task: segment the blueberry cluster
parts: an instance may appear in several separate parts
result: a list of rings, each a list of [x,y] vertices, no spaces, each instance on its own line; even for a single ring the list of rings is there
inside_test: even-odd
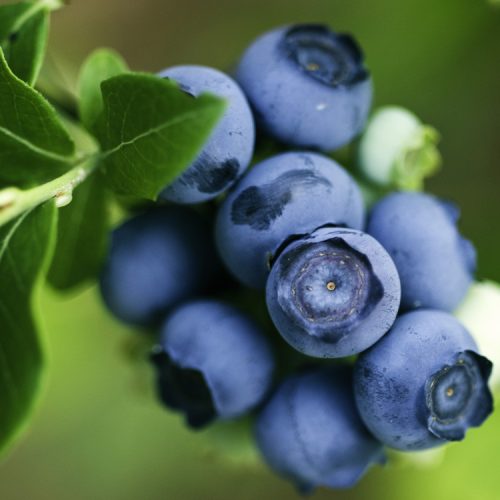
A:
[[[362,132],[370,109],[373,85],[357,43],[350,36],[336,33],[321,24],[283,27],[262,35],[244,53],[235,72],[236,81],[217,70],[199,66],[178,66],[161,72],[193,96],[209,91],[228,100],[225,113],[193,164],[161,194],[159,204],[130,219],[115,230],[101,280],[103,300],[115,316],[132,325],[162,330],[152,354],[159,398],[167,407],[183,413],[190,427],[200,428],[215,420],[236,418],[251,413],[255,418],[255,441],[268,465],[304,490],[320,485],[335,488],[352,487],[371,464],[384,461],[384,446],[404,450],[420,450],[463,439],[468,427],[480,425],[492,411],[492,397],[487,384],[492,364],[480,354],[471,335],[451,314],[464,297],[473,281],[476,257],[472,244],[461,236],[457,228],[458,210],[454,205],[422,192],[395,191],[380,199],[367,215],[361,189],[352,175],[328,155]],[[255,121],[260,136],[272,137],[279,151],[248,168],[255,155]],[[252,307],[240,308],[249,293],[257,303],[265,290],[268,318],[251,318]]]

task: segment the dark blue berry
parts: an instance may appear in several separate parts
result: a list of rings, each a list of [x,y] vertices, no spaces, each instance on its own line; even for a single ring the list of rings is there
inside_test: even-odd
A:
[[[274,366],[274,360],[268,342],[260,330],[250,319],[229,305],[213,300],[190,301],[177,308],[168,318],[163,327],[160,344],[153,354],[153,359],[157,368],[158,390],[161,400],[169,407],[184,413],[187,423],[194,428],[202,427],[216,418],[227,419],[238,417],[252,409],[264,399],[271,385]]]
[[[261,36],[245,52],[239,64],[236,76],[255,111],[260,125],[270,134],[282,142],[300,147],[313,148],[326,151],[336,149],[353,139],[363,128],[370,108],[372,97],[372,85],[370,76],[364,66],[362,53],[354,39],[348,35],[335,33],[325,25],[296,25],[276,29]]]
[[[256,423],[256,440],[259,448],[269,466],[276,472],[294,482],[299,489],[306,491],[318,486],[326,486],[332,488],[347,488],[353,486],[373,463],[384,463],[383,447],[369,433],[358,415],[353,396],[351,368],[346,367],[329,367],[295,375],[285,380],[261,412]]]
[[[361,354],[356,363],[354,383],[357,404],[362,418],[367,426],[378,439],[388,446],[403,450],[419,450],[434,447],[444,443],[463,439],[468,428],[479,426],[492,411],[492,396],[487,384],[492,365],[487,359],[477,353],[477,348],[471,336],[455,318],[446,312],[424,309],[403,314],[395,323],[393,327],[380,341],[367,351]]]
[[[456,225],[459,213],[456,207],[427,194],[403,192],[388,195],[373,208],[368,223],[367,232],[377,239],[386,249],[394,260],[401,279],[402,289],[402,307],[406,309],[422,308],[432,308],[452,311],[463,299],[472,283],[476,265],[475,250],[471,243],[460,235]]]
[[[190,209],[178,207],[157,207],[130,219],[113,231],[108,256],[101,274],[100,286],[102,296],[106,305],[115,316],[125,322],[138,325],[151,326],[161,321],[167,311],[178,303],[205,290],[220,273],[221,267],[217,258],[209,225],[199,216]]]
[[[172,184],[161,193],[161,198],[178,203],[200,203],[213,198],[229,188],[246,169],[250,163],[253,153],[255,138],[255,128],[252,114],[246,98],[237,84],[227,75],[212,68],[200,66],[177,66],[161,71],[160,76],[170,78],[178,82],[183,90],[195,96],[208,92],[228,100],[225,112],[193,164]]]
[[[370,236],[359,231],[345,228],[320,228],[309,236],[292,242],[275,261],[267,282],[267,306],[275,326],[288,343],[305,354],[318,357],[339,357],[353,355],[368,348],[387,332],[395,320],[399,307],[401,290],[398,274],[390,257],[380,244]]]
[[[237,185],[220,207],[217,219],[216,234],[218,248],[226,265],[241,282],[255,288],[264,288],[269,269],[270,262],[280,246],[290,238],[307,234],[322,226],[329,225],[347,226],[361,229],[364,224],[364,206],[359,188],[347,172],[335,162],[324,156],[312,153],[290,152],[272,157],[256,165]]]

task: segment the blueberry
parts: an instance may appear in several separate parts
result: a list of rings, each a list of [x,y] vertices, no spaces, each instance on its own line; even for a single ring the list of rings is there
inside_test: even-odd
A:
[[[255,131],[253,116],[245,96],[235,81],[225,74],[212,68],[200,66],[177,66],[162,71],[159,76],[170,78],[178,82],[183,90],[195,96],[205,92],[212,93],[227,100],[227,108],[212,134],[194,162],[178,179],[161,193],[160,198],[177,203],[190,204],[203,202],[213,198],[229,188],[246,169],[252,158],[255,139]]]
[[[137,325],[150,326],[162,320],[166,311],[180,301],[203,291],[219,273],[221,267],[217,258],[209,226],[192,210],[181,207],[157,207],[130,219],[113,231],[107,260],[102,271],[100,283],[102,296],[109,310],[118,318],[127,323]]]
[[[452,204],[443,202],[435,197],[421,193],[394,193],[385,197],[373,208],[366,231],[376,238],[386,249],[394,260],[400,276],[402,287],[402,308],[409,309],[421,307],[452,311],[465,296],[473,280],[476,265],[475,252],[471,243],[460,236],[456,224],[458,217],[458,210]]]
[[[378,439],[388,446],[403,450],[419,450],[433,447],[451,441],[463,439],[468,428],[481,425],[492,410],[492,397],[487,385],[492,365],[488,360],[477,353],[477,347],[467,330],[451,315],[442,311],[424,309],[407,313],[398,318],[393,327],[380,341],[358,358],[355,369],[354,382],[357,405],[365,424]]]
[[[382,446],[369,433],[361,421],[354,402],[351,369],[347,367],[331,366],[292,376],[281,385],[259,415],[256,424],[256,440],[259,448],[269,466],[277,472],[295,483],[301,490],[306,491],[318,486],[325,486],[333,488],[347,488],[353,486],[361,477],[370,465],[376,462],[383,463],[384,459]]]
[[[242,313],[230,306],[216,300],[198,300],[183,304],[172,313],[163,326],[160,345],[152,356],[157,368],[159,396],[166,406],[184,413],[188,424],[194,428],[203,427],[216,418],[227,419],[238,417],[258,405],[266,395],[271,385],[274,362],[268,342],[256,325]]]
[[[269,312],[277,329],[288,343],[304,354],[319,357],[339,357],[353,355],[368,348],[390,329],[398,312],[401,292],[399,279],[395,266],[390,257],[380,244],[370,236],[357,230],[338,228],[321,228],[309,236],[291,243],[276,260],[268,278],[266,299]]]
[[[216,238],[219,251],[226,265],[237,278],[250,287],[264,288],[269,269],[269,263],[276,250],[289,238],[310,233],[319,227],[327,225],[340,225],[362,229],[364,222],[364,206],[359,188],[346,171],[332,160],[319,154],[300,152],[289,152],[272,157],[256,165],[237,185],[220,207],[216,227]]]
[[[335,33],[326,26],[310,24],[282,27],[262,35],[245,52],[238,66],[236,77],[254,109],[260,125],[271,135],[283,142],[291,145],[328,151],[341,147],[352,139],[362,130],[370,108],[372,97],[372,81],[363,64],[363,56],[355,40],[348,35]]]

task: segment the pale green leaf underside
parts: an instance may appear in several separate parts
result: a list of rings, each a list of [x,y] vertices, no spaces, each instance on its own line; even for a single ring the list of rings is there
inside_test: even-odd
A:
[[[22,429],[32,410],[39,388],[43,365],[43,358],[33,306],[38,287],[45,273],[52,251],[55,233],[57,212],[53,204],[48,203],[25,213],[10,223],[0,228],[0,414],[0,451],[12,442]]]

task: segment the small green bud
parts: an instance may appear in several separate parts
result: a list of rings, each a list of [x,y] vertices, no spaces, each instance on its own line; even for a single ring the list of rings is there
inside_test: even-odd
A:
[[[423,180],[437,171],[441,162],[441,156],[436,146],[439,140],[439,133],[431,127],[423,124],[414,114],[404,108],[392,106],[381,108],[372,116],[360,141],[358,159],[359,168],[365,177],[372,182],[383,187],[407,190],[421,190],[423,186]]]
[[[490,359],[493,363],[493,371],[490,382],[494,390],[500,390],[500,284],[489,281],[477,282],[472,285],[464,301],[455,312],[456,317],[460,320],[473,336],[477,343],[481,353]]]

